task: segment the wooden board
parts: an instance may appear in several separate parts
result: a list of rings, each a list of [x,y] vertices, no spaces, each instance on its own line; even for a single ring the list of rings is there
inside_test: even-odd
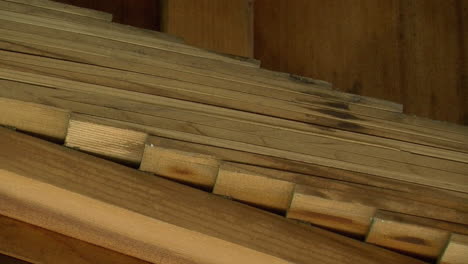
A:
[[[305,142],[284,141],[285,133],[291,133],[287,130],[279,135],[274,130],[272,136],[267,137],[265,133],[271,133],[271,127],[245,122],[238,123],[233,119],[222,119],[205,114],[198,115],[194,112],[186,112],[154,105],[147,103],[156,102],[149,96],[141,97],[135,96],[127,97],[127,99],[138,100],[149,100],[139,106],[135,100],[131,105],[119,99],[108,100],[109,96],[114,96],[115,92],[102,88],[96,89],[84,86],[67,86],[67,89],[82,89],[87,93],[92,90],[94,94],[90,96],[85,94],[62,92],[56,89],[52,90],[43,88],[16,84],[15,92],[7,96],[19,96],[23,87],[27,89],[33,89],[36,96],[44,92],[43,99],[48,98],[47,101],[63,102],[56,106],[71,108],[70,96],[65,104],[60,98],[67,94],[74,97],[73,101],[91,104],[86,107],[82,106],[71,110],[109,118],[105,113],[99,114],[89,106],[100,108],[102,103],[114,110],[131,111],[132,113],[121,114],[115,115],[112,119],[134,122],[139,119],[138,123],[190,134],[196,136],[200,136],[232,141],[236,142],[240,150],[250,149],[249,152],[283,153],[285,158],[305,160],[327,166],[374,174],[386,177],[433,186],[455,190],[463,190],[467,178],[461,174],[446,172],[429,168],[410,165],[413,169],[408,169],[408,165],[390,161],[380,162],[375,157],[348,153],[344,149],[339,156],[335,150],[324,148]],[[28,93],[23,93],[19,99],[38,100],[35,98],[28,99]],[[134,111],[140,107],[144,110],[141,116]],[[100,97],[95,91],[105,92],[107,97]],[[2,88],[1,93],[7,95],[9,91]],[[206,125],[209,120],[213,120],[208,123],[216,126]],[[161,109],[168,109],[168,111],[161,111]],[[153,107],[153,111],[147,113]]]
[[[156,49],[90,36],[82,34],[78,34],[80,42],[76,42],[77,33],[70,32],[22,23],[14,22],[12,18],[8,22],[5,17],[0,28],[10,30],[2,33],[2,39],[7,40],[11,45],[11,41],[20,41],[20,46],[10,46],[9,49],[20,50],[30,53],[37,54],[39,46],[42,55],[46,54],[53,57],[64,56],[69,59],[72,54],[78,52],[78,56],[74,55],[72,60],[89,63],[91,58],[93,64],[108,66],[105,59],[114,58],[124,58],[128,63],[119,65],[118,68],[129,67],[128,62],[136,62],[143,64],[155,66],[161,66],[186,73],[190,73],[243,83],[254,83],[258,85],[280,89],[301,96],[300,101],[307,103],[307,98],[325,97],[331,99],[369,107],[378,111],[385,111],[398,112],[398,110],[371,99],[324,89],[313,85],[284,79],[284,74],[278,74],[264,70],[217,62],[213,60],[200,60],[200,58],[192,58],[184,55]],[[156,71],[145,67],[140,67],[138,72],[152,72]],[[33,49],[26,48],[34,42]],[[96,60],[95,55],[101,58]],[[113,63],[113,68],[118,67]],[[64,51],[63,47],[68,47]],[[90,59],[90,54],[94,54]],[[55,39],[52,43],[51,38]],[[205,80],[202,84],[206,84]]]
[[[253,57],[253,0],[231,0],[219,2],[207,0],[198,1],[196,2],[184,0],[172,0],[170,1],[162,1],[163,8],[162,21],[162,31],[174,35],[184,38],[188,44],[220,52],[247,57]]]
[[[51,76],[69,79],[76,81],[95,84],[161,96],[174,98],[256,113],[319,125],[325,125],[335,127],[332,131],[320,129],[320,127],[303,125],[284,120],[275,124],[308,131],[325,136],[337,135],[334,137],[340,139],[344,137],[355,140],[399,148],[404,150],[418,148],[413,146],[409,147],[403,142],[386,140],[379,138],[373,141],[371,138],[338,130],[346,124],[353,126],[355,131],[367,131],[366,133],[379,135],[383,133],[387,137],[391,136],[390,130],[397,134],[405,135],[404,140],[418,139],[422,137],[432,137],[457,140],[462,140],[467,137],[457,131],[445,132],[398,122],[390,122],[379,119],[370,118],[342,109],[317,106],[313,108],[293,103],[255,95],[239,91],[229,91],[212,87],[162,78],[152,77],[145,75],[95,67],[86,65],[6,52],[2,52],[4,65],[24,71],[39,73],[43,76]],[[435,161],[426,161],[422,164],[432,164],[438,168],[453,168],[457,165],[442,166]],[[420,153],[430,153],[435,151],[429,151],[419,150]],[[446,159],[448,154],[443,152],[442,156]],[[412,157],[408,160],[414,160],[418,157]],[[263,118],[261,120],[273,120]]]
[[[106,21],[112,21],[112,14],[107,13],[85,8],[82,8],[70,5],[59,3],[55,1],[47,0],[8,0],[6,1],[13,2],[28,5],[39,7],[52,10],[78,15],[90,18],[98,19]]]
[[[448,245],[444,253],[440,258],[438,263],[443,264],[464,264],[468,263],[468,236],[456,234],[452,234]]]
[[[1,210],[3,214],[71,236],[150,261],[158,261],[163,257],[166,261],[176,260],[182,263],[239,263],[239,261],[261,263],[308,263],[317,261],[324,263],[422,263],[416,260],[315,228],[297,225],[278,217],[156,177],[142,173],[74,151],[4,129],[0,129],[0,139],[4,152],[0,152],[0,178],[5,184],[0,185]],[[333,258],[328,257],[333,251]],[[50,169],[53,163],[53,174]]]
[[[41,228],[10,218],[4,216],[0,216],[0,252],[15,257],[19,259],[26,260],[34,264],[45,263],[59,263],[82,264],[101,263],[132,264],[150,264],[147,262],[140,260],[97,246],[69,237]],[[9,263],[0,258],[1,263]]]
[[[68,121],[70,115],[70,111],[43,105],[31,103],[22,102],[5,98],[0,98],[0,125],[13,127],[19,130],[28,132],[54,140],[61,142],[63,141],[67,133]]]

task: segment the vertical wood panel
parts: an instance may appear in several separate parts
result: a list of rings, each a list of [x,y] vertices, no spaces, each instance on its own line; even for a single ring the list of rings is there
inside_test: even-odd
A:
[[[406,113],[435,119],[468,124],[468,97],[466,56],[468,17],[467,12],[468,0],[301,0],[279,1],[257,0],[255,4],[255,57],[262,61],[263,66],[271,69],[303,75],[332,82],[337,89],[373,97],[395,101],[404,104]]]
[[[225,0],[221,1],[205,0],[168,0],[164,1],[163,30],[165,32],[182,37],[186,43],[200,47],[225,53],[247,57],[252,57],[253,53],[252,20],[252,0]]]

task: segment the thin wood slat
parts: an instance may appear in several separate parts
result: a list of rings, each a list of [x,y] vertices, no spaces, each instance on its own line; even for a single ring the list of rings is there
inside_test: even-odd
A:
[[[144,261],[134,258],[91,244],[69,237],[41,228],[4,216],[0,216],[0,252],[19,259],[25,260],[33,264],[46,263],[90,264],[95,263],[136,264],[149,264],[149,262]]]
[[[99,89],[99,93],[105,92],[106,98],[95,93],[90,97],[88,93],[95,87],[90,86],[70,87],[64,85],[65,89],[79,89],[87,93],[70,93],[66,91],[36,87],[17,83],[14,93],[9,95],[10,91],[0,88],[0,95],[29,101],[30,93],[21,92],[22,88],[33,89],[35,96],[31,100],[37,100],[37,96],[43,92],[49,93],[40,96],[47,99],[48,103],[54,101],[54,106],[64,107],[76,111],[124,121],[123,119],[138,120],[138,123],[190,134],[197,137],[202,136],[210,137],[211,141],[228,140],[238,142],[238,149],[263,154],[266,150],[268,154],[277,153],[290,159],[309,162],[343,169],[369,173],[381,176],[443,188],[462,191],[468,178],[460,174],[442,171],[425,167],[398,163],[386,160],[382,162],[372,156],[349,153],[344,149],[337,155],[338,151],[316,145],[312,143],[284,141],[285,134],[304,136],[288,130],[272,130],[272,127],[228,118],[224,119],[207,114],[198,114],[194,112],[187,112],[176,109],[170,109],[163,107],[168,111],[161,111],[162,107],[153,105],[156,101],[149,96],[139,98],[137,94],[129,93],[130,97],[125,98],[135,100],[145,100],[141,104],[135,101],[130,105],[121,98],[107,99],[115,94],[113,89]],[[145,110],[141,113],[147,113],[149,109],[152,115],[135,113],[138,106]],[[132,112],[123,112],[109,116],[108,113],[118,111],[127,110]],[[110,108],[104,108],[100,105],[105,102]],[[268,133],[272,133],[272,136],[264,136]],[[60,99],[66,96],[66,100]]]
[[[439,260],[439,264],[468,264],[468,236],[456,234],[452,234],[448,245],[443,254]]]
[[[4,150],[0,154],[0,179],[4,184],[0,185],[0,211],[5,215],[68,235],[150,261],[158,261],[162,258],[183,263],[241,263],[238,261],[261,263],[308,263],[317,261],[324,263],[423,263],[417,260],[349,239],[315,228],[295,224],[278,217],[156,177],[142,173],[74,151],[4,129],[0,129],[0,142]]]
[[[468,235],[468,226],[426,218],[417,217],[411,215],[399,214],[391,212],[379,211],[375,216],[370,230],[366,238],[366,242],[408,253],[414,255],[420,256],[434,260],[440,257],[449,242],[450,235],[453,233],[459,233]]]
[[[110,22],[112,19],[112,14],[107,13],[95,10],[85,8],[81,8],[76,6],[64,4],[55,1],[47,0],[7,0],[8,2],[12,2],[22,4],[34,6],[52,10],[83,16],[89,18],[97,19]]]

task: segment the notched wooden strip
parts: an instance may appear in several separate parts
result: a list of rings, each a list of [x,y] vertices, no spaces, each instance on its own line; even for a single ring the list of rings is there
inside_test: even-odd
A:
[[[125,163],[138,164],[141,162],[145,145],[147,134],[142,132],[137,131],[88,121],[77,116],[73,116],[70,121],[67,135],[65,141],[66,146],[102,156]]]
[[[10,99],[0,97],[0,125],[5,126],[13,127],[19,130],[31,133],[54,140],[63,142],[66,136],[68,123],[70,117],[70,113],[69,111],[49,106]]]
[[[449,231],[438,228],[413,221],[404,217],[398,217],[391,213],[378,212],[375,217],[368,235],[366,239],[366,242],[384,247],[413,255],[431,259],[435,259],[439,257],[447,243],[450,235]]]
[[[468,236],[464,235],[456,234],[452,234],[448,245],[445,251],[439,260],[439,264],[468,264]]]
[[[230,197],[237,200],[272,210],[281,212],[285,212],[289,207],[295,184],[291,182],[280,180],[264,175],[245,170],[229,164],[223,163],[220,168],[218,176],[214,188],[213,193]]]
[[[154,173],[164,177],[206,189],[211,190],[215,183],[219,168],[220,161],[216,157],[209,155],[201,154],[174,149],[161,147],[152,143],[146,144],[144,153],[140,167],[140,170]]]
[[[315,188],[301,185],[297,185],[293,197],[290,207],[287,214],[288,218],[306,221],[316,225],[355,236],[363,237],[368,231],[373,217],[377,209],[349,199],[342,199],[343,196],[340,191]]]

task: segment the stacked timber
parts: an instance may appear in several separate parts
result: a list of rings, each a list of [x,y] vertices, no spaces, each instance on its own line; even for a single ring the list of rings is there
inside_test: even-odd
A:
[[[0,216],[0,241],[13,232],[21,233],[24,243],[0,247],[0,251],[36,263],[58,263],[58,258],[77,258],[85,248],[113,263],[331,263],[423,263],[419,259],[449,264],[468,263],[468,127],[403,115],[400,104],[335,91],[322,82],[263,69],[255,61],[215,53],[185,45],[181,40],[164,34],[111,23],[109,15],[42,0],[0,0],[0,125],[24,132],[34,137],[0,128]],[[78,248],[52,257],[28,248],[35,241],[50,241],[57,237]]]

